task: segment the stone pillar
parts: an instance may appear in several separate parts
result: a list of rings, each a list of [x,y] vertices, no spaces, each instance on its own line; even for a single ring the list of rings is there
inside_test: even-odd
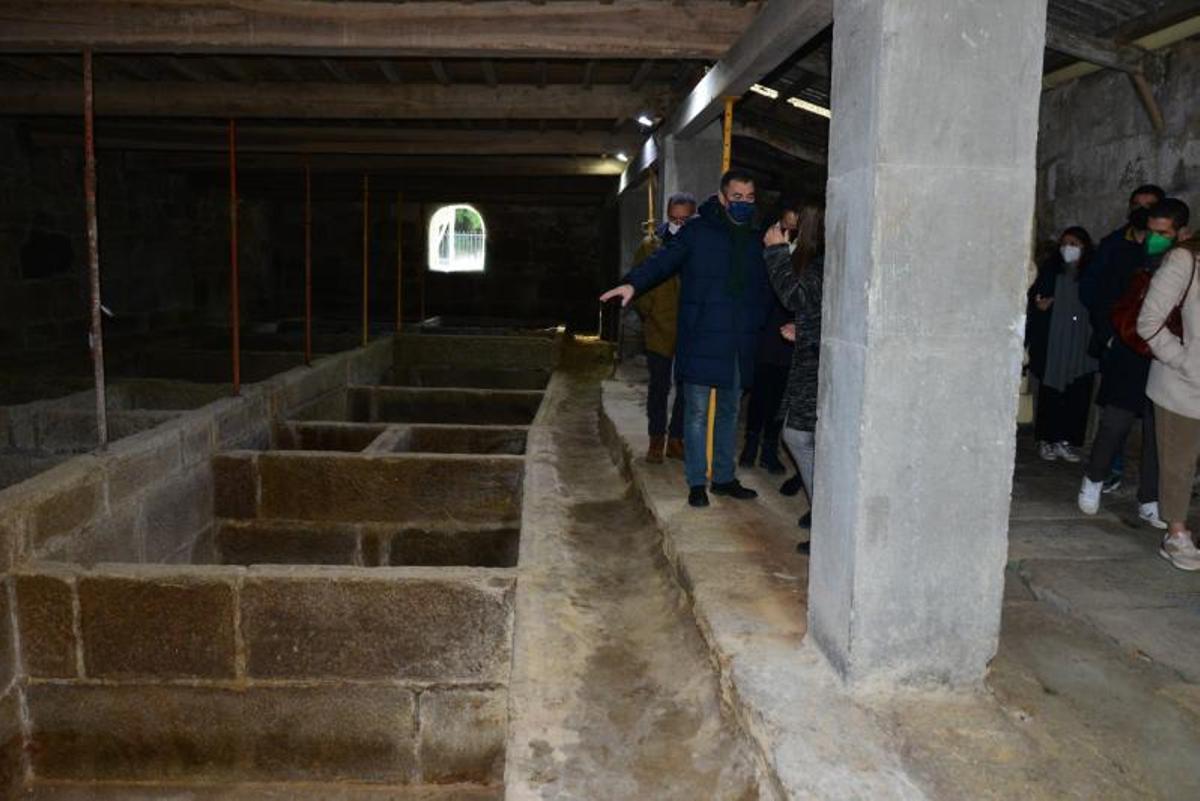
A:
[[[674,136],[663,137],[659,166],[662,216],[665,220],[665,200],[677,192],[689,192],[696,196],[699,203],[718,190],[721,173],[721,163],[723,139],[720,120],[715,120],[690,139],[681,139]]]
[[[1047,0],[964,1],[959,0],[838,0],[835,6],[833,92],[816,497],[809,598],[810,634],[838,671],[850,682],[967,685],[980,681],[997,647],[1004,575],[1023,328],[1024,292],[1035,192],[1035,152]]]

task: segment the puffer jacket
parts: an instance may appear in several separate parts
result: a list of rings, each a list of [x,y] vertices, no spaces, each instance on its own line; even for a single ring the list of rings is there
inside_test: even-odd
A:
[[[823,257],[818,254],[800,274],[795,273],[787,244],[769,247],[764,254],[770,281],[779,299],[795,316],[796,338],[785,396],[780,412],[788,428],[803,431],[816,431],[823,283]]]
[[[679,299],[679,277],[674,276],[638,297],[633,304],[643,321],[643,333],[646,350],[665,357],[672,357],[675,353]],[[674,238],[666,224],[662,224],[656,229],[655,236],[644,239],[634,256],[633,265],[639,264]]]
[[[1177,414],[1194,419],[1200,419],[1200,275],[1196,274],[1198,257],[1189,249],[1178,247],[1168,253],[1155,274],[1141,308],[1137,325],[1138,335],[1149,342],[1155,358],[1150,368],[1146,394],[1157,405]],[[1168,316],[1182,300],[1183,341],[1164,325]]]
[[[732,288],[734,233],[723,207],[714,195],[702,204],[698,212],[668,244],[629,272],[625,279],[640,295],[677,274],[681,279],[675,367],[678,382],[726,389],[733,386],[736,365],[743,389],[753,384],[759,338],[772,298],[766,274],[760,232],[750,226],[741,237],[743,274],[740,293]]]

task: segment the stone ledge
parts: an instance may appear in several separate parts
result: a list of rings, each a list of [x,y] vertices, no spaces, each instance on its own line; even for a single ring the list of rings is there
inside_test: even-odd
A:
[[[873,712],[849,696],[823,657],[805,640],[807,560],[796,555],[787,533],[795,530],[795,521],[783,516],[764,500],[746,505],[715,497],[709,510],[689,509],[678,465],[648,465],[640,456],[648,445],[644,422],[644,390],[616,380],[604,383],[601,431],[615,460],[627,472],[661,530],[667,560],[692,603],[692,610],[719,674],[724,698],[735,721],[755,745],[763,767],[782,797],[833,799],[924,799],[928,796],[908,774],[897,747]]]

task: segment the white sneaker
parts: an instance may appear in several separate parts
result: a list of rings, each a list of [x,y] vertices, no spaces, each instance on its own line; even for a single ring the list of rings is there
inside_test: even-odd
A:
[[[1185,532],[1175,535],[1167,535],[1163,539],[1159,554],[1177,568],[1186,571],[1200,571],[1200,551],[1195,546],[1190,532]]]
[[[1066,442],[1059,442],[1053,446],[1057,456],[1065,461],[1072,463],[1077,463],[1081,461],[1080,455]]]
[[[1059,456],[1056,446],[1052,443],[1043,441],[1038,443],[1038,454],[1040,458],[1046,461],[1055,461]]]
[[[1082,481],[1081,488],[1078,497],[1078,505],[1080,510],[1084,513],[1090,515],[1096,514],[1099,510],[1101,494],[1103,483],[1090,481],[1085,475]]]
[[[1159,517],[1159,511],[1158,502],[1140,503],[1138,513],[1140,519],[1155,528],[1162,530],[1166,530],[1169,526]]]

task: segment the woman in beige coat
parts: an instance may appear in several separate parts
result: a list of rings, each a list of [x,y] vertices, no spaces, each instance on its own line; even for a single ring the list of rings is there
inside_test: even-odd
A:
[[[1196,253],[1188,247],[1175,247],[1166,254],[1157,270],[1142,306],[1137,325],[1138,334],[1149,343],[1155,358],[1150,370],[1146,393],[1154,404],[1160,475],[1159,499],[1161,516],[1169,525],[1159,553],[1178,568],[1191,571],[1200,570],[1200,553],[1186,523],[1197,461],[1200,456],[1200,281]],[[1149,256],[1154,257],[1152,241],[1168,248],[1180,229],[1187,224],[1186,205],[1180,203],[1184,213],[1152,219],[1160,230],[1152,229],[1147,241]],[[1182,308],[1183,340],[1166,327],[1167,318],[1178,304]]]

